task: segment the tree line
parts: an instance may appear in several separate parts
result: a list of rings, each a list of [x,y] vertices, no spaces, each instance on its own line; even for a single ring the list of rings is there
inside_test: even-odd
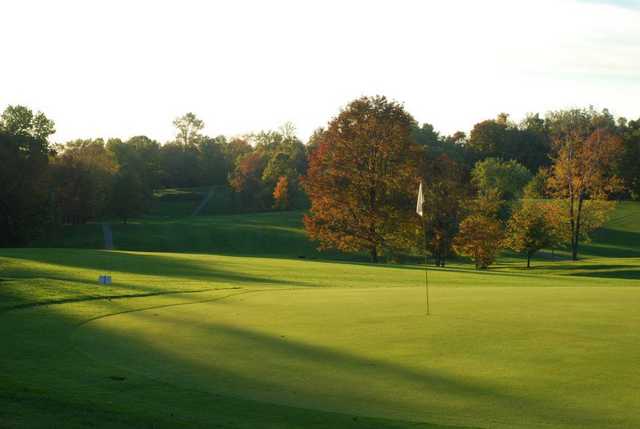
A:
[[[48,140],[55,130],[55,124],[41,112],[35,114],[26,106],[9,106],[0,118],[0,246],[22,245],[65,224],[80,224],[106,217],[118,217],[124,222],[149,210],[154,190],[165,188],[204,187],[215,188],[225,201],[219,210],[224,213],[298,209],[308,207],[307,197],[299,184],[299,178],[306,173],[309,146],[299,140],[292,125],[286,124],[280,128],[229,139],[224,136],[210,137],[202,133],[204,123],[191,112],[175,120],[176,138],[164,144],[144,136],[136,136],[129,139],[81,139],[55,145]]]
[[[191,112],[175,120],[176,138],[163,144],[142,135],[127,139],[84,139],[60,145],[49,142],[56,125],[41,112],[35,113],[23,106],[9,106],[0,117],[0,246],[20,245],[63,224],[86,222],[113,215],[124,221],[147,212],[154,189],[209,186],[225,194],[225,212],[306,209],[305,228],[321,247],[370,253],[372,261],[383,255],[389,259],[400,252],[419,250],[424,238],[436,264],[443,265],[452,254],[468,255],[480,269],[491,265],[499,249],[507,247],[532,257],[538,249],[568,245],[577,259],[580,243],[605,220],[615,198],[640,199],[640,122],[613,117],[607,110],[573,109],[530,115],[517,124],[506,114],[476,124],[469,134],[440,135],[429,123],[419,124],[401,105],[382,97],[361,97],[348,105],[323,128],[319,128],[304,145],[292,125],[239,137],[204,136],[204,123]],[[414,214],[418,182],[424,182],[425,196],[424,218]]]
[[[460,131],[448,137],[438,134],[430,124],[419,125],[401,105],[384,97],[364,97],[351,103],[316,136],[317,149],[311,153],[308,171],[302,182],[311,202],[310,212],[305,217],[305,226],[310,236],[319,242],[321,248],[337,248],[344,251],[367,251],[375,263],[381,254],[392,258],[399,252],[421,250],[424,242],[437,265],[444,266],[450,254],[469,256],[480,270],[492,264],[501,249],[508,248],[526,255],[528,267],[532,257],[538,250],[569,246],[573,260],[578,258],[580,244],[588,239],[590,232],[602,225],[613,208],[615,199],[639,197],[640,141],[640,122],[614,118],[607,110],[598,111],[592,108],[562,110],[540,115],[529,115],[520,123],[511,122],[506,114],[476,124],[468,136]],[[419,182],[424,184],[423,217],[417,216],[415,204]]]

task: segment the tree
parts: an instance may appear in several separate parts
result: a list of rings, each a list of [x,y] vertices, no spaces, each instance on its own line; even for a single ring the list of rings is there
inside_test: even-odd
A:
[[[93,140],[77,140],[66,144],[52,161],[52,185],[55,204],[61,212],[62,220],[66,222],[76,224],[85,222],[103,215],[110,199],[114,176],[118,168],[114,155],[107,150],[102,139]]]
[[[590,199],[584,201],[581,214],[578,241],[582,243],[586,243],[590,242],[590,234],[594,231],[603,226],[613,211],[616,205],[615,201]],[[546,200],[547,205],[546,209],[553,213],[558,242],[553,244],[559,244],[564,243],[570,246],[575,240],[574,235],[575,231],[572,229],[570,209],[570,201],[566,199],[558,199],[556,200]]]
[[[471,173],[473,183],[480,193],[486,193],[490,190],[497,190],[505,200],[512,200],[521,197],[523,188],[532,178],[531,173],[523,166],[514,160],[504,161],[494,158],[488,158],[476,163]]]
[[[185,146],[176,142],[170,142],[161,146],[160,151],[160,162],[162,177],[162,183],[168,187],[190,187],[198,185],[200,176],[199,159],[199,152],[196,145],[191,145]]]
[[[274,208],[281,210],[287,210],[289,207],[288,186],[288,180],[286,176],[281,176],[275,187],[273,194],[274,200]]]
[[[536,252],[546,247],[554,246],[560,240],[559,229],[559,217],[555,206],[549,203],[532,200],[524,200],[513,213],[507,224],[506,235],[504,242],[504,246],[517,252],[524,252],[527,258],[527,269],[531,266],[530,260]]]
[[[622,189],[622,181],[614,175],[614,166],[621,156],[623,149],[621,138],[614,133],[613,119],[606,110],[600,113],[590,109],[573,109],[551,113],[548,118],[552,128],[554,155],[548,185],[553,195],[567,202],[567,213],[570,230],[570,242],[573,260],[577,260],[580,240],[583,236],[584,219],[596,217],[587,213],[598,206],[597,204],[584,204],[588,200],[606,200],[608,196]]]
[[[113,187],[111,194],[110,210],[114,215],[118,217],[126,224],[129,219],[143,213],[147,205],[149,195],[145,186],[136,172],[129,168],[121,170],[115,175]]]
[[[412,131],[413,137],[418,144],[424,147],[426,153],[433,159],[445,154],[448,159],[452,160],[461,165],[465,162],[464,145],[460,143],[464,138],[464,133],[459,132],[450,137],[443,137],[437,132],[431,124],[425,123],[419,127],[415,125]]]
[[[223,135],[215,138],[203,138],[198,144],[198,159],[200,176],[198,181],[203,185],[226,185],[230,167],[225,153],[226,139]]]
[[[27,135],[15,135],[0,130],[0,246],[10,246],[23,245],[38,234],[45,222],[48,196],[47,185],[48,147],[47,142]]]
[[[424,185],[424,192],[425,202],[423,208],[423,218],[427,247],[433,256],[436,266],[444,266],[451,249],[453,239],[458,230],[462,208],[461,204],[467,192],[464,180],[465,176],[460,165],[444,154],[432,158],[428,150],[425,154],[426,159],[423,167],[422,178]]]
[[[631,198],[636,200],[640,200],[640,119],[634,121],[624,122],[622,127],[623,147],[623,153],[617,169]]]
[[[519,125],[511,122],[508,114],[502,113],[496,119],[483,121],[475,125],[471,132],[467,147],[474,162],[490,157],[499,158],[507,161],[515,160],[531,171],[536,171],[541,167],[548,166],[550,145],[547,127],[544,121],[537,115],[529,114]]]
[[[272,196],[271,189],[265,187],[264,183],[261,179],[266,163],[264,156],[258,151],[254,151],[246,154],[239,159],[236,167],[229,180],[231,186],[239,197],[240,206],[244,211],[257,210],[263,210],[272,206],[271,200]]]
[[[523,195],[522,195],[524,199],[541,199],[547,197],[547,184],[549,173],[548,169],[541,168],[538,172],[526,185],[523,190]]]
[[[461,222],[458,233],[454,240],[454,248],[457,253],[466,256],[471,257],[475,263],[476,269],[487,269],[494,261],[499,251],[503,235],[502,226],[498,220],[479,213],[475,213],[467,217]]]
[[[47,222],[47,209],[49,197],[48,186],[48,157],[50,149],[47,138],[55,132],[53,123],[40,111],[34,116],[32,111],[24,106],[8,106],[0,117],[0,246],[25,244],[39,233]]]
[[[515,148],[517,152],[514,158],[531,172],[536,172],[541,168],[545,168],[549,166],[551,162],[550,157],[550,139],[548,130],[544,120],[537,114],[528,114],[522,122],[518,126],[516,134],[516,138],[517,142]]]
[[[17,135],[23,135],[32,137],[36,139],[46,141],[50,135],[55,134],[55,126],[54,122],[48,119],[41,111],[34,115],[32,110],[27,107],[19,105],[10,105],[5,109],[0,118],[0,128],[10,134]]]
[[[120,168],[134,170],[136,175],[148,193],[160,186],[161,178],[161,165],[160,161],[161,151],[161,147],[158,142],[145,136],[135,136],[124,142],[119,139],[111,139],[107,141],[106,146],[107,150],[113,154]]]
[[[486,120],[479,123],[475,124],[470,134],[467,147],[476,154],[476,159],[480,160],[489,157],[501,156],[507,159],[510,159],[504,155],[510,154],[512,151],[507,149],[510,144],[508,125],[506,121],[494,120]]]
[[[225,154],[230,165],[233,169],[237,165],[237,161],[243,156],[253,151],[253,149],[246,139],[240,138],[233,138],[228,143],[225,148]]]
[[[453,247],[456,253],[470,257],[474,260],[477,269],[485,269],[494,262],[496,257],[500,250],[504,234],[502,224],[498,218],[503,210],[504,202],[501,198],[499,191],[491,190],[485,193],[480,194],[474,199],[468,201],[465,208],[467,215],[460,224],[458,234],[454,237]]]
[[[200,132],[204,127],[204,122],[198,118],[194,113],[189,112],[182,116],[175,119],[173,123],[178,132],[175,140],[180,144],[186,147],[188,146],[197,144],[202,137]]]
[[[328,124],[327,128],[318,139],[318,147],[311,155],[308,171],[303,183],[311,202],[310,214],[304,217],[305,228],[312,239],[319,241],[321,250],[332,247],[345,251],[368,251],[372,261],[376,263],[383,249],[406,246],[412,241],[405,235],[406,229],[402,227],[415,221],[416,163],[420,149],[413,141],[410,134],[415,121],[400,105],[381,96],[360,98],[352,102],[334,119]]]

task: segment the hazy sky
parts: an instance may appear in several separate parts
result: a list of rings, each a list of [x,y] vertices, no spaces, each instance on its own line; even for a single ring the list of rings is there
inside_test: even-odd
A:
[[[468,131],[475,123],[503,111],[520,120],[526,112],[590,105],[609,108],[615,115],[640,118],[640,1],[625,0],[613,1],[418,1],[293,1],[59,1],[1,0],[0,51],[0,110],[11,104],[24,104],[43,112],[57,123],[56,141],[87,137],[127,137],[144,134],[164,142],[173,137],[172,119],[190,110],[205,121],[207,135],[233,135],[277,127],[288,120],[294,123],[303,139],[338,113],[340,108],[357,96],[383,94],[404,103],[408,111],[420,122],[431,122],[440,132]]]

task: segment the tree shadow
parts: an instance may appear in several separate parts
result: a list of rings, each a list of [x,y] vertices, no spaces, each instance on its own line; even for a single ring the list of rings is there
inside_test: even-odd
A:
[[[544,270],[554,271],[561,270],[559,271],[577,270],[575,269],[584,270],[605,270],[614,269],[627,268],[631,265],[611,264],[582,264],[578,261],[571,263],[566,263],[550,265],[538,266],[532,266],[530,270]]]
[[[585,277],[591,277],[607,279],[619,279],[636,280],[640,280],[640,268],[635,269],[627,269],[608,271],[579,272],[575,273],[571,273],[572,276]]]
[[[611,229],[604,227],[592,233],[592,242],[580,244],[580,253],[586,255],[604,257],[626,258],[631,257],[640,257],[640,232],[626,231]]]
[[[466,414],[455,406],[443,405],[435,397],[450,396],[453,403],[460,402],[498,409],[508,409],[517,414],[519,420],[502,422],[495,414],[492,421],[510,425],[519,421],[536,422],[540,424],[567,420],[576,425],[601,427],[607,423],[609,416],[593,414],[593,410],[577,409],[551,403],[548,398],[540,399],[530,396],[520,396],[505,388],[474,380],[470,377],[455,376],[431,369],[406,367],[386,360],[376,359],[246,328],[217,322],[200,321],[187,323],[170,315],[144,311],[135,313],[134,317],[152,318],[180,330],[199,331],[223,338],[225,342],[241,343],[256,361],[263,362],[266,367],[263,377],[258,373],[227,366],[222,362],[235,356],[221,354],[219,363],[207,365],[189,360],[174,362],[181,359],[140,339],[138,344],[134,338],[134,347],[141,347],[140,352],[132,353],[125,351],[125,355],[158,356],[162,367],[178,367],[189,368],[186,377],[206,375],[207,381],[230,394],[238,393],[250,399],[340,412],[352,412],[341,407],[341,403],[353,403],[355,414],[367,406],[372,417],[384,417],[388,410],[427,409],[426,415],[441,416],[459,415],[465,421],[474,421],[473,411],[467,409]],[[404,386],[421,393],[411,399],[390,395],[375,385],[374,380],[384,380],[392,385]],[[312,377],[328,379],[334,387],[327,391],[319,390]],[[286,366],[288,380],[300,379],[291,383],[277,376],[277,367]],[[322,372],[312,375],[297,372],[307,368],[308,363]],[[117,341],[107,329],[92,326],[112,342]],[[267,367],[274,364],[275,374],[271,374]],[[183,381],[189,385],[191,379]]]
[[[26,249],[22,251],[4,253],[3,258],[17,259],[86,270],[94,270],[101,273],[108,272],[129,274],[145,276],[160,276],[170,279],[209,282],[213,284],[220,283],[241,285],[254,284],[313,286],[313,284],[302,281],[291,281],[273,277],[261,277],[239,272],[236,264],[227,264],[223,262],[208,260],[204,261],[192,260],[181,254],[174,255],[150,254],[100,250],[81,250],[58,249],[41,252],[30,251]],[[24,269],[18,268],[6,272],[5,277],[22,278],[42,277],[61,280],[76,281],[86,281],[86,276],[75,275],[44,267],[30,265]],[[157,288],[149,287],[149,291]]]
[[[313,428],[394,429],[405,428],[428,429],[477,429],[472,427],[425,423],[403,420],[370,417],[360,414],[327,411],[320,407],[303,407],[253,399],[249,391],[246,396],[222,395],[215,383],[204,389],[200,386],[169,383],[164,370],[147,377],[126,365],[121,367],[111,362],[104,364],[78,351],[76,342],[70,341],[72,331],[89,312],[82,315],[62,312],[49,307],[16,313],[1,313],[0,333],[7,348],[0,351],[0,365],[10,371],[0,377],[0,413],[9,425],[18,421],[18,426],[44,427],[49,426],[42,416],[65,422],[74,427],[212,427]],[[163,350],[152,350],[145,346],[145,337],[133,340],[140,353],[133,356],[133,361],[155,358],[165,360],[174,368],[180,368],[223,379],[234,378],[238,384],[254,380],[264,388],[273,391],[287,389],[286,384],[256,379],[231,371],[211,371]],[[114,347],[130,339],[121,334],[91,326],[97,340],[103,341],[108,346],[101,351],[101,359],[112,356]],[[94,303],[93,312],[99,314],[109,310],[128,308],[115,302]],[[189,329],[189,325],[177,324],[175,329]],[[14,411],[18,416],[4,413],[8,410]],[[371,406],[374,414],[376,402],[372,401]],[[318,397],[323,398],[323,391],[317,391]],[[149,312],[144,317],[157,317]]]

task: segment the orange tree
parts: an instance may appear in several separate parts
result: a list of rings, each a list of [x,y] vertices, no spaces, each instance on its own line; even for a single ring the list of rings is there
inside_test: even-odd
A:
[[[498,217],[505,203],[500,198],[500,193],[496,190],[490,190],[485,193],[478,195],[475,199],[468,202],[468,215],[460,222],[459,230],[453,241],[453,247],[457,254],[470,257],[475,263],[476,269],[487,269],[494,261],[501,248],[504,235],[503,226]]]
[[[486,269],[493,263],[500,249],[503,233],[502,226],[499,221],[495,219],[482,214],[472,214],[464,219],[460,225],[458,234],[454,240],[454,248],[457,253],[474,259],[476,269]]]
[[[289,208],[288,187],[288,180],[286,176],[280,176],[280,177],[274,189],[273,195],[274,201],[274,208],[280,210],[286,210]]]
[[[312,239],[319,241],[321,249],[334,248],[344,251],[368,251],[373,262],[377,262],[380,254],[387,250],[407,246],[415,236],[415,229],[411,229],[417,217],[414,212],[417,170],[416,165],[420,149],[414,142],[410,133],[415,120],[400,105],[381,96],[360,98],[350,103],[317,137],[317,147],[310,156],[308,173],[302,182],[311,202],[310,214],[304,218],[305,228]]]
[[[578,259],[579,242],[584,236],[585,218],[594,217],[589,211],[604,206],[600,204],[588,204],[592,201],[603,201],[622,189],[622,181],[614,175],[616,165],[622,155],[623,149],[621,138],[616,135],[612,117],[605,111],[600,113],[593,110],[573,109],[573,110],[554,112],[548,118],[552,134],[553,162],[547,184],[552,196],[566,201],[568,222],[570,230],[569,238],[573,261]]]

